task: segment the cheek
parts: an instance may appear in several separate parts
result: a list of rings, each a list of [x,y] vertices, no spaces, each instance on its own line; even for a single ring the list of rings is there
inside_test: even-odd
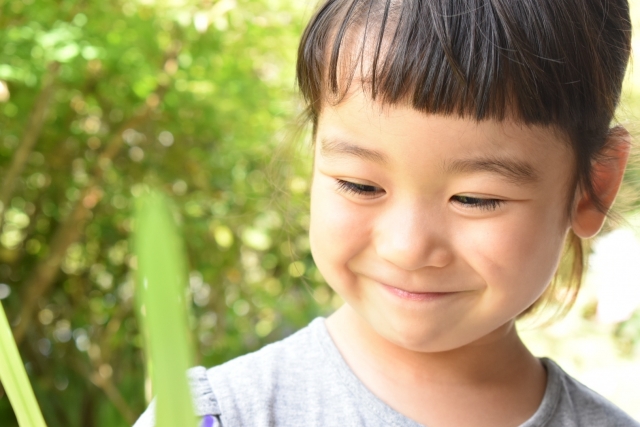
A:
[[[369,232],[367,228],[368,221],[356,212],[355,205],[336,192],[331,185],[331,179],[317,175],[313,181],[311,193],[310,222],[310,237],[311,251],[315,262],[320,271],[331,286],[335,284],[339,277],[344,277],[349,274],[346,266],[348,262],[365,248],[368,240]]]
[[[538,210],[524,210],[521,214],[506,217],[469,233],[466,237],[472,237],[466,244],[467,260],[476,271],[480,273],[492,295],[516,305],[528,305],[538,298],[550,282],[556,270],[563,246],[565,233],[563,231],[561,218],[557,214]]]

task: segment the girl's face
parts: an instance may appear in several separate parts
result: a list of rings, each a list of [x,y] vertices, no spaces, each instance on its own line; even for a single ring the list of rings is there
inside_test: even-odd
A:
[[[417,351],[445,351],[471,344],[510,323],[536,300],[553,278],[570,224],[566,214],[574,156],[559,134],[547,127],[525,127],[513,122],[475,121],[468,119],[424,114],[407,107],[380,107],[361,92],[352,95],[335,107],[325,106],[319,118],[311,199],[311,247],[315,262],[328,283],[361,318],[381,336],[402,347]]]

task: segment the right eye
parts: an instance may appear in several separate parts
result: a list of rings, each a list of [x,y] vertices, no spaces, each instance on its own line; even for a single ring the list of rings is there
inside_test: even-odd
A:
[[[466,208],[473,208],[482,210],[487,211],[493,211],[501,206],[506,202],[504,200],[496,199],[491,199],[474,197],[462,195],[457,195],[452,197],[452,200],[465,207]]]
[[[377,187],[371,185],[354,183],[353,182],[337,179],[336,182],[339,191],[344,193],[367,197],[374,197],[384,192],[385,191]]]

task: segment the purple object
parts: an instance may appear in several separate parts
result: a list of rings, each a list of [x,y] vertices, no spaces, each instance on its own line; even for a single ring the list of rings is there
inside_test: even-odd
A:
[[[203,419],[201,425],[201,427],[213,427],[215,424],[215,419],[214,417],[210,415],[206,415]]]

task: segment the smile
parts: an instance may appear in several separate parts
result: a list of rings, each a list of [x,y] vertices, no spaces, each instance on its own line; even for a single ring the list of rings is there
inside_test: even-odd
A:
[[[391,286],[383,284],[383,288],[392,294],[396,296],[407,300],[418,301],[436,301],[446,297],[452,295],[456,294],[456,292],[414,292],[408,291]]]

